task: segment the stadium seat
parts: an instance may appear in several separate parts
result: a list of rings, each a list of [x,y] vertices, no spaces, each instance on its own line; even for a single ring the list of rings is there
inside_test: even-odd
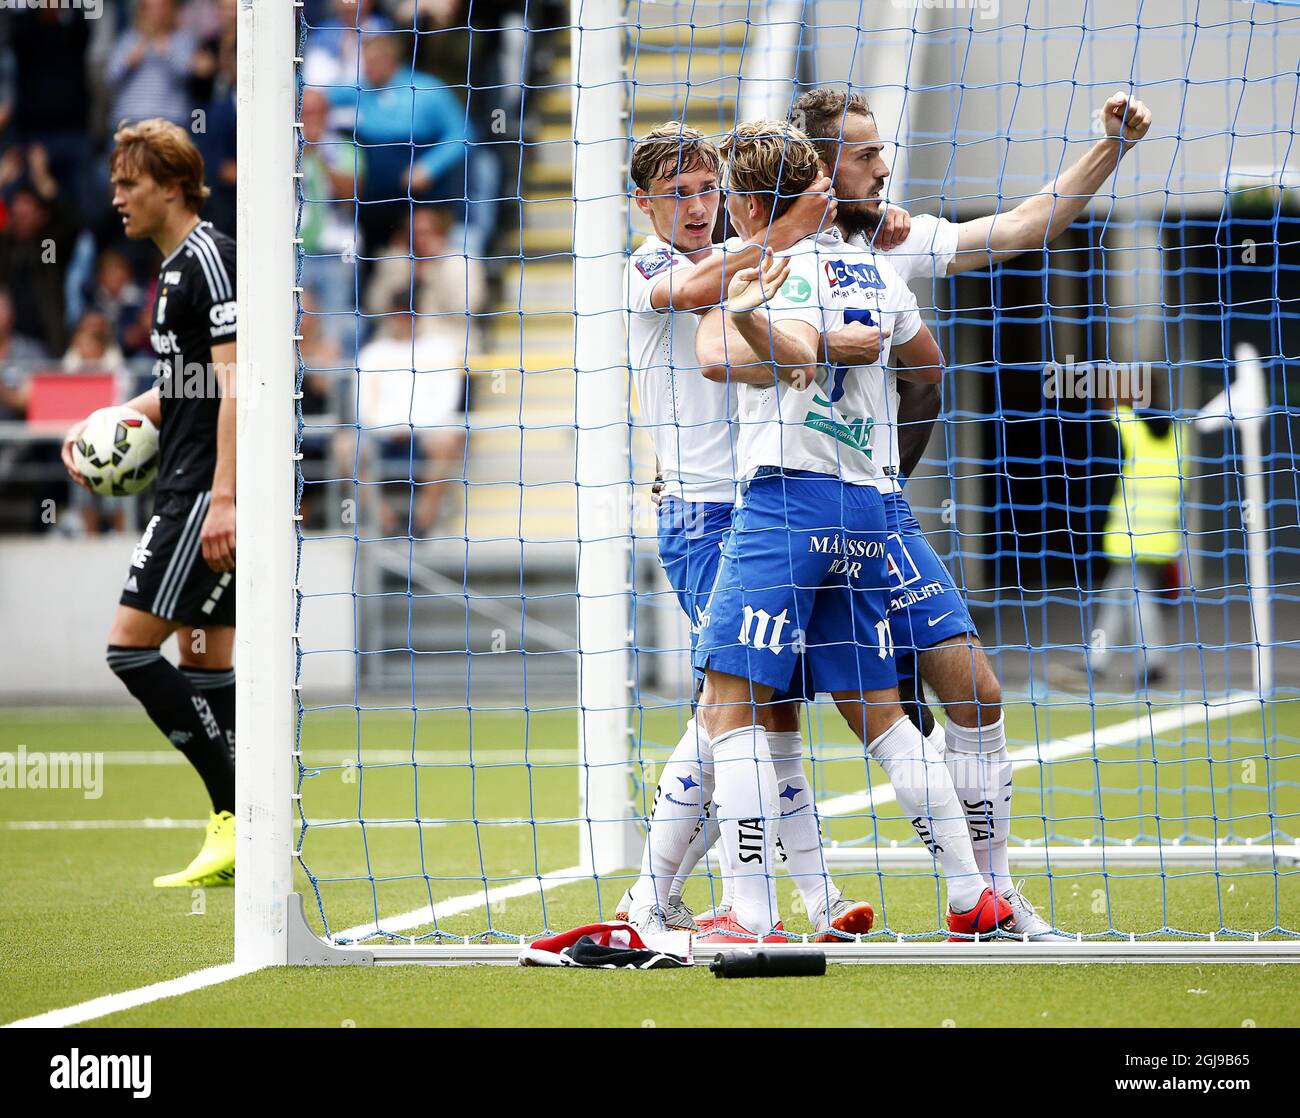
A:
[[[69,424],[100,408],[109,406],[117,402],[117,382],[114,373],[67,374],[58,372],[35,373],[31,380],[27,420],[29,426],[43,426]]]

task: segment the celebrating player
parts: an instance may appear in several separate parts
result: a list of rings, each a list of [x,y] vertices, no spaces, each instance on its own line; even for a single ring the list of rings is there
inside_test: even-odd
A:
[[[773,885],[774,820],[779,818],[778,788],[763,710],[790,682],[801,656],[817,692],[826,691],[893,782],[900,805],[940,864],[948,881],[949,927],[955,934],[990,934],[1012,917],[1011,907],[986,884],[975,862],[965,819],[948,771],[900,707],[890,638],[885,511],[872,444],[872,426],[887,416],[885,367],[892,353],[922,379],[941,376],[942,356],[919,315],[915,299],[893,268],[867,249],[846,245],[836,230],[809,237],[760,269],[737,274],[728,285],[725,341],[733,330],[745,344],[728,343],[727,370],[739,387],[737,464],[744,486],[701,628],[694,664],[706,672],[701,707],[713,748],[716,819],[733,879],[732,908],[717,918],[703,942],[754,941],[782,929]],[[818,175],[818,153],[802,133],[782,122],[740,124],[725,142],[728,214],[741,235],[754,241]],[[879,357],[867,365],[822,365],[822,335],[846,320],[883,328]]]
[[[209,192],[203,181],[203,158],[183,129],[160,118],[129,125],[116,132],[111,162],[112,198],[127,237],[152,240],[162,254],[151,332],[157,385],[127,403],[159,427],[160,459],[153,512],[135,551],[108,640],[107,662],[165,736],[187,757],[205,784],[212,806],[203,848],[185,869],[154,878],[156,887],[194,887],[230,884],[234,876],[234,806],[235,686],[233,669],[235,530],[235,398],[236,322],[234,241],[197,217]],[[61,456],[72,479],[84,485],[70,453],[85,421],[80,422],[65,436]],[[178,638],[179,668],[164,660],[159,647],[174,632]]]
[[[1007,753],[1000,685],[983,649],[964,600],[923,534],[902,492],[903,482],[919,461],[940,407],[935,387],[902,382],[889,375],[890,423],[876,427],[890,532],[891,620],[898,656],[899,686],[906,698],[921,690],[915,683],[916,671],[943,703],[948,717],[946,730],[923,712],[935,748],[944,749],[965,809],[980,868],[1016,911],[1012,935],[1053,939],[1053,931],[1013,885],[1007,855],[1012,773]],[[1149,131],[1152,113],[1141,101],[1118,92],[1105,102],[1101,114],[1108,136],[1038,192],[1008,211],[960,223],[923,215],[914,216],[910,235],[901,244],[880,246],[905,280],[950,275],[988,266],[1050,243],[1074,222],[1129,149]],[[874,118],[860,95],[818,88],[797,98],[790,119],[812,138],[838,199],[837,224],[851,244],[866,245],[875,235],[884,212],[883,189],[889,172]]]
[[[719,548],[728,529],[735,498],[734,433],[735,392],[725,379],[713,383],[700,376],[695,343],[700,311],[719,304],[730,276],[759,262],[762,244],[788,248],[825,222],[829,200],[818,182],[750,242],[733,244],[725,254],[712,241],[718,206],[720,159],[716,148],[697,131],[672,123],[654,129],[635,145],[631,165],[637,204],[656,230],[631,256],[626,273],[631,361],[641,407],[640,422],[649,428],[665,489],[658,511],[658,542],[664,571],[691,623],[693,642],[719,565]],[[620,918],[694,930],[696,923],[681,900],[682,866],[693,867],[708,840],[702,823],[709,810],[712,782],[710,738],[694,717],[660,774],[639,879],[617,907]],[[803,892],[814,927],[824,934],[869,930],[871,907],[844,899],[823,870],[819,834],[803,772],[797,707],[793,701],[772,708],[770,740],[790,817],[781,826],[791,874]],[[840,340],[850,347],[858,336],[847,331]],[[698,852],[687,855],[693,840]]]

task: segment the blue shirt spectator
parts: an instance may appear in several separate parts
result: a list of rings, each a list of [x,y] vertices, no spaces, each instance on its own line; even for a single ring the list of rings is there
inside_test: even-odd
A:
[[[325,90],[333,107],[355,112],[354,139],[365,148],[366,166],[364,198],[373,201],[400,201],[411,197],[428,199],[465,197],[464,167],[470,134],[464,106],[442,81],[402,61],[402,35],[368,36],[363,49],[363,74],[359,86],[331,86]]]
[[[140,0],[135,29],[124,33],[117,42],[109,58],[105,76],[108,87],[116,91],[109,117],[110,128],[115,129],[124,121],[132,122],[160,116],[188,129],[190,125],[189,81],[197,44],[192,33],[178,27],[174,0]]]

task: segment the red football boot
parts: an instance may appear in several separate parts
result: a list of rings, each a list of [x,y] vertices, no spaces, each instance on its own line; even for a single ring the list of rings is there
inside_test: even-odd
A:
[[[871,929],[874,919],[873,907],[867,902],[853,902],[842,898],[831,906],[829,914],[824,914],[818,918],[818,933],[814,938],[814,942],[845,942],[842,936],[838,936],[832,933],[839,932],[850,936],[859,935],[866,935]],[[823,922],[829,915],[829,923],[823,927]]]
[[[760,938],[737,921],[730,910],[714,918],[708,927],[706,932],[695,937],[695,943],[730,944],[734,945],[759,942],[768,943],[784,943],[788,941],[782,934],[773,934]],[[783,924],[779,922],[772,931],[776,933],[783,933]]]
[[[948,914],[948,925],[950,932],[960,933],[949,937],[950,941],[965,942],[964,936],[990,936],[1004,925],[1015,922],[1015,912],[1009,902],[990,888],[986,888],[975,906],[969,912],[955,913],[950,906]]]

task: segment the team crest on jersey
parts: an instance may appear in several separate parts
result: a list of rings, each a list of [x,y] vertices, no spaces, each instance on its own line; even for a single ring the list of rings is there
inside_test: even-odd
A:
[[[649,279],[654,277],[673,265],[675,261],[674,254],[664,248],[643,255],[636,258],[636,267],[644,278]]]
[[[824,264],[828,284],[832,289],[847,290],[858,287],[883,291],[885,285],[877,268],[871,264],[860,262],[850,262],[840,259],[829,259]]]

